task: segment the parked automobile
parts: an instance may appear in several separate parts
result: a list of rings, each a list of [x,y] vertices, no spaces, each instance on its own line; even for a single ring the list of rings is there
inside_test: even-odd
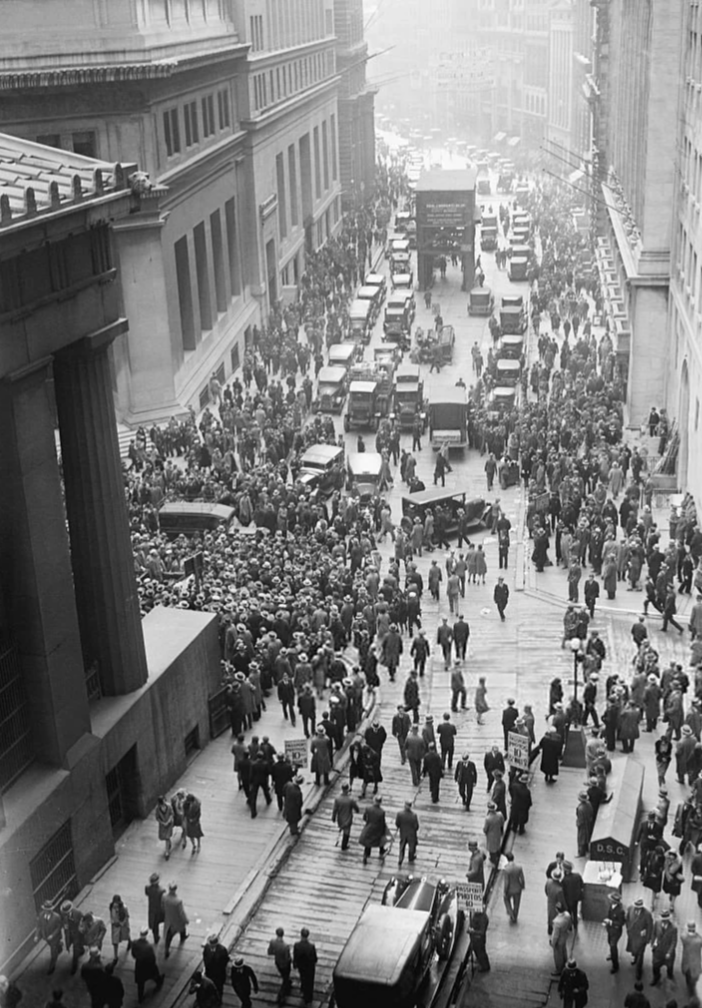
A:
[[[169,538],[176,538],[181,534],[186,536],[223,529],[228,529],[236,513],[233,507],[212,502],[179,500],[166,502],[161,505],[158,511],[159,530]]]
[[[469,294],[468,314],[472,316],[490,316],[494,308],[494,296],[490,287],[486,286],[472,288]]]
[[[382,456],[376,452],[349,452],[347,459],[347,490],[357,490],[362,501],[368,500],[378,492],[380,481],[382,465]]]
[[[336,489],[340,489],[343,485],[344,448],[337,445],[323,444],[314,444],[306,449],[300,459],[300,468],[297,479],[310,489],[316,489],[325,494],[330,494]]]
[[[459,510],[464,510],[468,530],[476,530],[486,525],[491,506],[481,497],[467,498],[466,491],[453,491],[442,488],[435,488],[402,496],[402,514],[413,521],[416,516],[423,522],[429,509],[433,512],[440,506],[447,516],[447,534],[456,534],[458,527]]]
[[[321,368],[318,377],[318,394],[313,406],[315,410],[319,410],[323,412],[338,413],[342,412],[346,396],[347,376],[347,369],[342,366],[326,366]]]
[[[496,363],[496,384],[503,386],[506,385],[517,385],[521,375],[521,364],[519,360],[506,357],[499,357]]]
[[[340,343],[333,344],[329,347],[328,354],[328,365],[333,367],[338,366],[344,368],[346,372],[351,368],[359,356],[358,346],[355,341],[345,340]]]

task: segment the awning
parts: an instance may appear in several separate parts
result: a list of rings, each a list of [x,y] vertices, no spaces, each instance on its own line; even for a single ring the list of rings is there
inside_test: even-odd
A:
[[[514,147],[519,144],[520,140],[520,137],[516,136],[511,136],[507,142],[509,147]]]
[[[504,132],[499,132],[495,135],[494,140],[494,142],[500,143],[504,141],[506,138],[506,133]]]

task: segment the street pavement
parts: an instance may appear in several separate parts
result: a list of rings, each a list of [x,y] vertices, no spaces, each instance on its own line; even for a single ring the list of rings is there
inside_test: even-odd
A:
[[[134,936],[146,918],[145,886],[152,871],[160,871],[162,883],[177,881],[190,917],[189,938],[164,964],[161,943],[158,957],[168,977],[163,989],[145,1002],[155,1006],[191,1003],[182,995],[208,932],[219,929],[256,970],[262,988],[255,1005],[274,1003],[279,983],[266,947],[277,926],[285,927],[287,940],[296,941],[301,926],[308,926],[319,953],[314,1004],[326,1002],[334,962],[366,903],[380,900],[383,888],[397,867],[397,842],[382,863],[376,853],[366,867],[357,840],[361,825],[357,818],[349,852],[341,852],[330,812],[339,785],[332,783],[295,844],[288,840],[275,803],[252,822],[233,778],[228,733],[197,754],[180,783],[202,798],[204,837],[200,855],[178,851],[166,865],[153,817],[132,823],[117,844],[116,857],[78,897],[79,906],[105,916],[112,895],[119,892],[130,909]],[[501,623],[491,597],[497,574],[497,544],[486,529],[472,534],[472,542],[484,544],[488,568],[486,586],[468,586],[461,608],[472,629],[466,671],[469,710],[452,715],[458,729],[457,754],[468,751],[478,764],[479,782],[470,814],[463,810],[450,774],[443,780],[440,805],[432,806],[425,781],[416,789],[391,737],[384,750],[382,794],[392,832],[395,814],[409,798],[420,818],[420,843],[415,873],[458,882],[465,880],[467,840],[481,837],[487,797],[482,758],[492,744],[502,745],[500,713],[509,696],[534,706],[538,736],[543,729],[550,681],[557,674],[567,681],[572,672],[572,656],[559,647],[566,594],[564,572],[551,568],[537,576],[528,561],[529,545],[521,542],[524,502],[521,488],[497,491],[513,526],[508,579],[511,595],[505,623]],[[513,840],[515,857],[524,867],[527,885],[518,924],[510,925],[503,906],[499,877],[491,898],[488,946],[493,971],[474,975],[462,1003],[470,1007],[559,1004],[551,981],[552,958],[546,935],[545,866],[560,848],[582,869],[585,861],[575,858],[575,805],[585,772],[564,768],[556,785],[547,789],[538,770],[531,775],[534,805],[526,834]],[[454,364],[424,378],[427,395],[454,385],[459,376],[472,385],[470,346],[477,339],[485,355],[491,342],[486,320],[467,316],[467,294],[460,290],[460,273],[449,266],[446,281],[437,283],[432,296],[457,334]],[[614,979],[609,975],[602,925],[581,922],[573,951],[591,980],[590,1005],[619,1006],[634,980],[627,964]],[[25,960],[17,978],[28,1006],[41,1006],[51,987],[62,986],[71,1008],[87,1008],[89,1001],[79,979],[69,977],[69,957],[63,954],[54,977],[46,977],[47,951],[37,950]],[[594,624],[604,633],[610,652],[604,669],[628,670],[632,652],[629,630],[641,598],[620,591],[615,604],[601,607]],[[453,455],[445,486],[487,498],[483,460],[475,450]],[[433,655],[421,687],[422,717],[431,712],[436,722],[450,708],[449,678],[439,657]],[[407,638],[396,684],[382,682],[378,709],[388,730],[410,666]],[[273,697],[254,732],[268,735],[276,746],[301,734],[285,722]],[[652,807],[656,794],[652,736],[642,736],[632,758],[647,765],[643,806]],[[647,621],[665,664],[671,657],[685,662],[687,642],[659,632],[653,616]],[[423,623],[431,642],[448,607],[444,597],[436,604],[424,594]],[[482,254],[486,278],[498,297],[515,287],[494,265],[494,256]],[[478,726],[472,704],[479,675],[486,676],[491,710]],[[687,881],[675,912],[678,927],[700,915]],[[127,988],[125,1005],[136,1003],[131,964],[122,951],[117,969]],[[418,458],[418,473],[429,487],[433,482],[433,454],[426,440]],[[664,982],[651,998],[653,1008],[683,989]],[[403,489],[398,476],[389,497],[397,521]],[[426,328],[432,318],[419,295],[416,322]],[[625,905],[641,891],[635,881],[624,886]],[[670,779],[672,810],[684,790]],[[380,548],[385,571],[393,544],[386,542]],[[230,988],[225,989],[225,1006],[239,1004]],[[425,576],[431,559],[435,552],[417,561]],[[305,786],[309,803],[318,791],[308,780]],[[287,1003],[301,1004],[297,983]],[[355,432],[347,436],[348,448],[355,448]],[[410,435],[403,437],[403,447],[411,449]],[[371,346],[379,345],[379,325]]]

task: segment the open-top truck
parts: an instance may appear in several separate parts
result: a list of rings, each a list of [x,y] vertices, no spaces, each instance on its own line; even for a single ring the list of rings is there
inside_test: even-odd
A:
[[[382,367],[377,361],[373,364],[358,365],[351,369],[347,409],[344,418],[344,426],[345,432],[357,428],[376,430],[382,418],[388,416],[392,409],[394,386],[393,376],[394,368],[390,362],[384,362]]]

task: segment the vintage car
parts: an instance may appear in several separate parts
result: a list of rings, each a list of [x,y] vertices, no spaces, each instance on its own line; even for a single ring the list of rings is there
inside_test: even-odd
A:
[[[330,367],[342,367],[347,371],[350,369],[359,357],[359,348],[355,341],[346,340],[340,343],[333,344],[329,347],[328,356],[328,362]]]
[[[528,279],[529,261],[525,256],[515,256],[514,253],[509,261],[508,273],[510,281],[522,281]]]
[[[490,409],[500,412],[506,409],[511,409],[515,404],[517,388],[513,385],[497,385],[491,390],[488,405]]]
[[[409,269],[407,272],[395,271],[391,273],[390,281],[393,292],[404,292],[411,293],[414,289],[414,275]]]
[[[409,250],[406,251],[393,253],[390,260],[391,284],[393,284],[392,274],[402,274],[404,275],[411,274],[411,255]]]
[[[317,398],[313,404],[313,409],[331,413],[341,413],[345,402],[347,383],[347,369],[342,366],[325,366],[320,369],[318,376],[318,393]]]
[[[480,245],[482,251],[493,251],[497,249],[498,245],[498,231],[496,227],[490,226],[481,226],[480,235]]]
[[[382,456],[376,452],[349,452],[347,458],[347,489],[351,492],[357,490],[361,500],[366,501],[375,495],[378,491],[382,466]]]
[[[376,305],[372,300],[356,297],[349,306],[349,318],[347,338],[357,344],[364,345],[370,342],[373,326],[376,319]]]
[[[518,385],[521,374],[521,365],[520,360],[506,357],[499,357],[496,363],[496,384],[501,385]]]
[[[490,316],[494,308],[494,297],[491,288],[486,286],[472,288],[469,294],[468,314],[472,316]]]
[[[513,336],[517,335],[522,336],[526,331],[528,323],[526,314],[522,308],[515,306],[506,306],[503,304],[500,308],[500,326],[503,334]]]
[[[399,307],[407,309],[410,322],[413,322],[416,314],[416,304],[414,295],[412,290],[406,290],[401,288],[393,290],[387,300],[387,308]]]
[[[459,909],[456,889],[443,880],[434,883],[424,878],[393,878],[386,884],[382,905],[372,904],[366,908],[344,946],[333,972],[333,1008],[413,1008],[433,966],[450,960],[465,926],[463,912]]]
[[[372,309],[371,326],[380,314],[384,293],[380,288],[374,285],[367,285],[363,284],[356,292],[356,300],[370,302]]]
[[[448,516],[447,529],[448,534],[456,534],[458,527],[458,511],[463,508],[466,516],[466,526],[469,531],[481,528],[486,524],[491,506],[482,498],[478,497],[466,499],[466,491],[451,491],[444,488],[434,488],[402,496],[402,514],[412,522],[416,516],[423,522],[428,510],[434,511],[440,506]]]
[[[368,287],[377,287],[380,291],[380,301],[381,305],[385,298],[387,289],[387,283],[385,278],[382,274],[376,273],[369,273],[365,276],[363,286]]]
[[[506,358],[511,358],[515,360],[520,360],[522,356],[524,347],[524,341],[523,336],[519,333],[512,333],[508,330],[504,330],[503,326],[504,333],[500,341],[500,356]],[[508,309],[505,311],[515,311],[518,309]]]
[[[341,489],[343,485],[344,448],[340,446],[320,443],[313,445],[306,449],[300,459],[300,468],[297,479],[310,490],[317,490],[324,494],[329,495],[336,489]]]
[[[408,341],[411,335],[411,323],[406,310],[402,307],[390,307],[386,306],[384,314],[383,329],[383,339],[401,343]]]
[[[178,500],[180,501],[168,501],[162,504],[158,511],[159,530],[169,538],[176,538],[180,535],[192,536],[196,533],[203,533],[220,529],[228,529],[236,513],[234,507],[211,502]]]
[[[478,195],[491,195],[491,183],[489,178],[478,178],[476,190]]]

